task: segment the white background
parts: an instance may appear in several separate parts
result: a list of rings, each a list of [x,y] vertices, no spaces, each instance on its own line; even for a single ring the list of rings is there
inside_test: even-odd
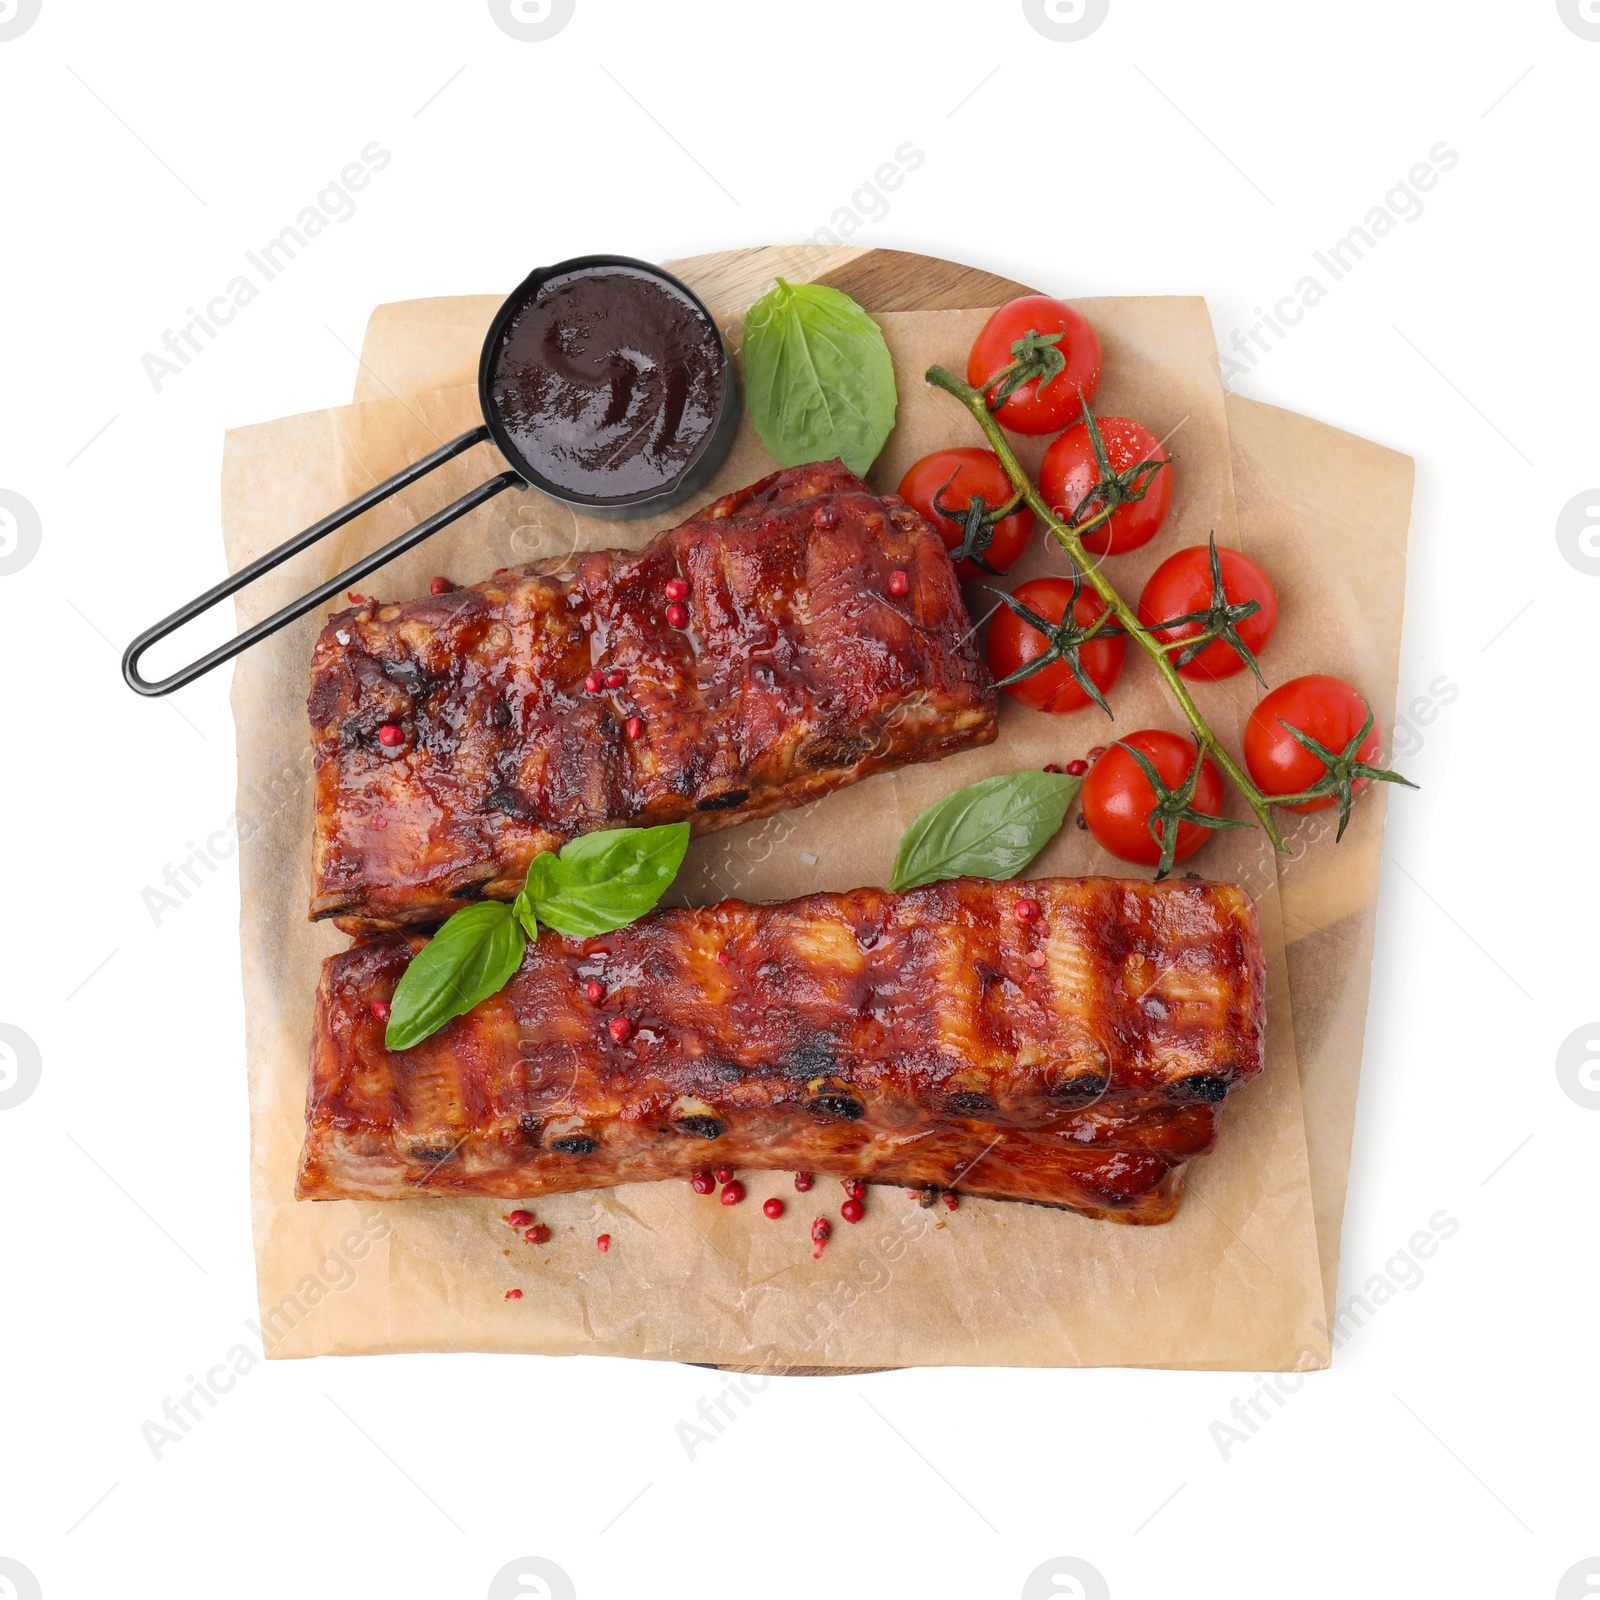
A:
[[[1117,0],[1091,38],[1049,42],[1018,4],[583,0],[557,38],[516,42],[479,1],[136,6],[45,0],[37,23],[0,47],[0,484],[38,509],[41,551],[0,581],[6,879],[0,1019],[37,1043],[41,1084],[0,1116],[0,1555],[27,1567],[43,1596],[480,1596],[513,1557],[556,1561],[579,1596],[1016,1595],[1050,1557],[1092,1562],[1113,1597],[1553,1596],[1573,1563],[1600,1555],[1594,1374],[1596,1110],[1557,1082],[1560,1042],[1595,1019],[1595,577],[1562,558],[1554,530],[1560,508],[1597,482],[1595,112],[1600,53],[1546,1],[1285,6],[1280,0]],[[808,235],[850,204],[865,218],[852,241],[943,253],[1071,294],[1203,292],[1222,340],[1283,294],[1441,140],[1460,153],[1455,170],[1236,387],[1413,453],[1418,466],[1401,699],[1445,676],[1459,689],[1406,764],[1424,790],[1393,801],[1342,1285],[1357,1290],[1442,1208],[1460,1229],[1338,1355],[1226,1461],[1210,1432],[1253,1375],[950,1370],[776,1383],[691,1463],[673,1428],[724,1381],[696,1368],[606,1360],[430,1356],[261,1364],[157,1462],[140,1425],[240,1340],[254,1305],[235,883],[221,876],[155,927],[140,892],[233,811],[234,753],[225,670],[167,702],[139,702],[117,677],[122,642],[221,573],[217,482],[225,427],[348,401],[366,313],[380,300],[509,289],[532,265],[595,249],[659,258]],[[394,160],[329,231],[158,394],[139,362],[374,139]],[[927,154],[884,214],[859,185],[906,140]],[[1042,1576],[1027,1594],[1096,1592]]]

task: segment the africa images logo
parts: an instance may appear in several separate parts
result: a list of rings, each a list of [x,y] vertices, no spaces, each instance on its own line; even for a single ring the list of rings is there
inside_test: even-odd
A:
[[[1023,0],[1022,9],[1031,26],[1044,37],[1055,42],[1076,42],[1086,38],[1101,26],[1109,13],[1110,0]]]
[[[42,529],[39,514],[29,501],[13,491],[0,489],[0,577],[19,572],[29,565],[39,551],[42,540]]]
[[[28,31],[39,18],[42,0],[0,0],[0,43],[16,39]]]
[[[541,42],[557,35],[570,23],[575,12],[576,0],[488,0],[490,14],[497,26],[509,36],[521,42]]]

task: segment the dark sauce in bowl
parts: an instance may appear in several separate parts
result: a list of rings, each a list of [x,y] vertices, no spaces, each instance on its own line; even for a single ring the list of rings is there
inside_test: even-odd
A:
[[[676,284],[636,267],[602,265],[582,267],[547,278],[505,324],[489,366],[487,390],[513,463],[562,497],[597,505],[668,491],[687,476],[717,430],[728,383],[727,361],[719,334],[707,314]]]

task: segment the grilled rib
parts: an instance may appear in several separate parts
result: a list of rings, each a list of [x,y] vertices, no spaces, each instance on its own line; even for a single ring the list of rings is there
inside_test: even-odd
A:
[[[1176,1212],[1183,1163],[1213,1147],[1223,1097],[1262,1068],[1265,982],[1255,907],[1242,888],[1198,882],[1150,883],[1091,878],[1002,883],[966,878],[897,894],[867,889],[760,906],[730,900],[702,910],[661,910],[607,936],[578,940],[542,930],[507,989],[408,1051],[386,1051],[382,1015],[422,936],[388,933],[326,961],[317,1000],[300,1198],[525,1197],[672,1177],[714,1167],[792,1169],[1057,1205],[1120,1221],[1162,1223]],[[1019,923],[1013,911],[1024,896],[1040,903],[1039,918]],[[591,978],[606,987],[599,1003],[585,997]],[[619,1016],[630,1028],[620,1043],[608,1027]]]
[[[472,587],[392,606],[371,601],[333,616],[316,643],[309,706],[316,762],[312,913],[354,933],[436,924],[471,898],[514,896],[534,855],[594,829],[689,820],[701,832],[787,809],[874,772],[991,742],[997,732],[996,699],[941,539],[913,509],[875,497],[838,461],[788,469],[719,501],[637,552],[606,550],[578,555],[564,578],[537,565],[513,568]],[[666,618],[669,580],[687,581],[687,627],[673,627]],[[594,671],[623,673],[622,683],[585,688]]]

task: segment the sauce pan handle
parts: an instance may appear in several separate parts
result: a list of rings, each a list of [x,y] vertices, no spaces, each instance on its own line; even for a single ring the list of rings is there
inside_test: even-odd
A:
[[[357,581],[508,488],[523,484],[516,472],[501,473],[257,624],[166,678],[152,683],[140,675],[137,662],[149,647],[311,545],[451,459],[491,437],[485,425],[458,436],[247,565],[140,634],[129,645],[122,659],[123,678],[136,693],[148,697],[163,696],[184,686],[266,638],[309,611],[329,601]]]

